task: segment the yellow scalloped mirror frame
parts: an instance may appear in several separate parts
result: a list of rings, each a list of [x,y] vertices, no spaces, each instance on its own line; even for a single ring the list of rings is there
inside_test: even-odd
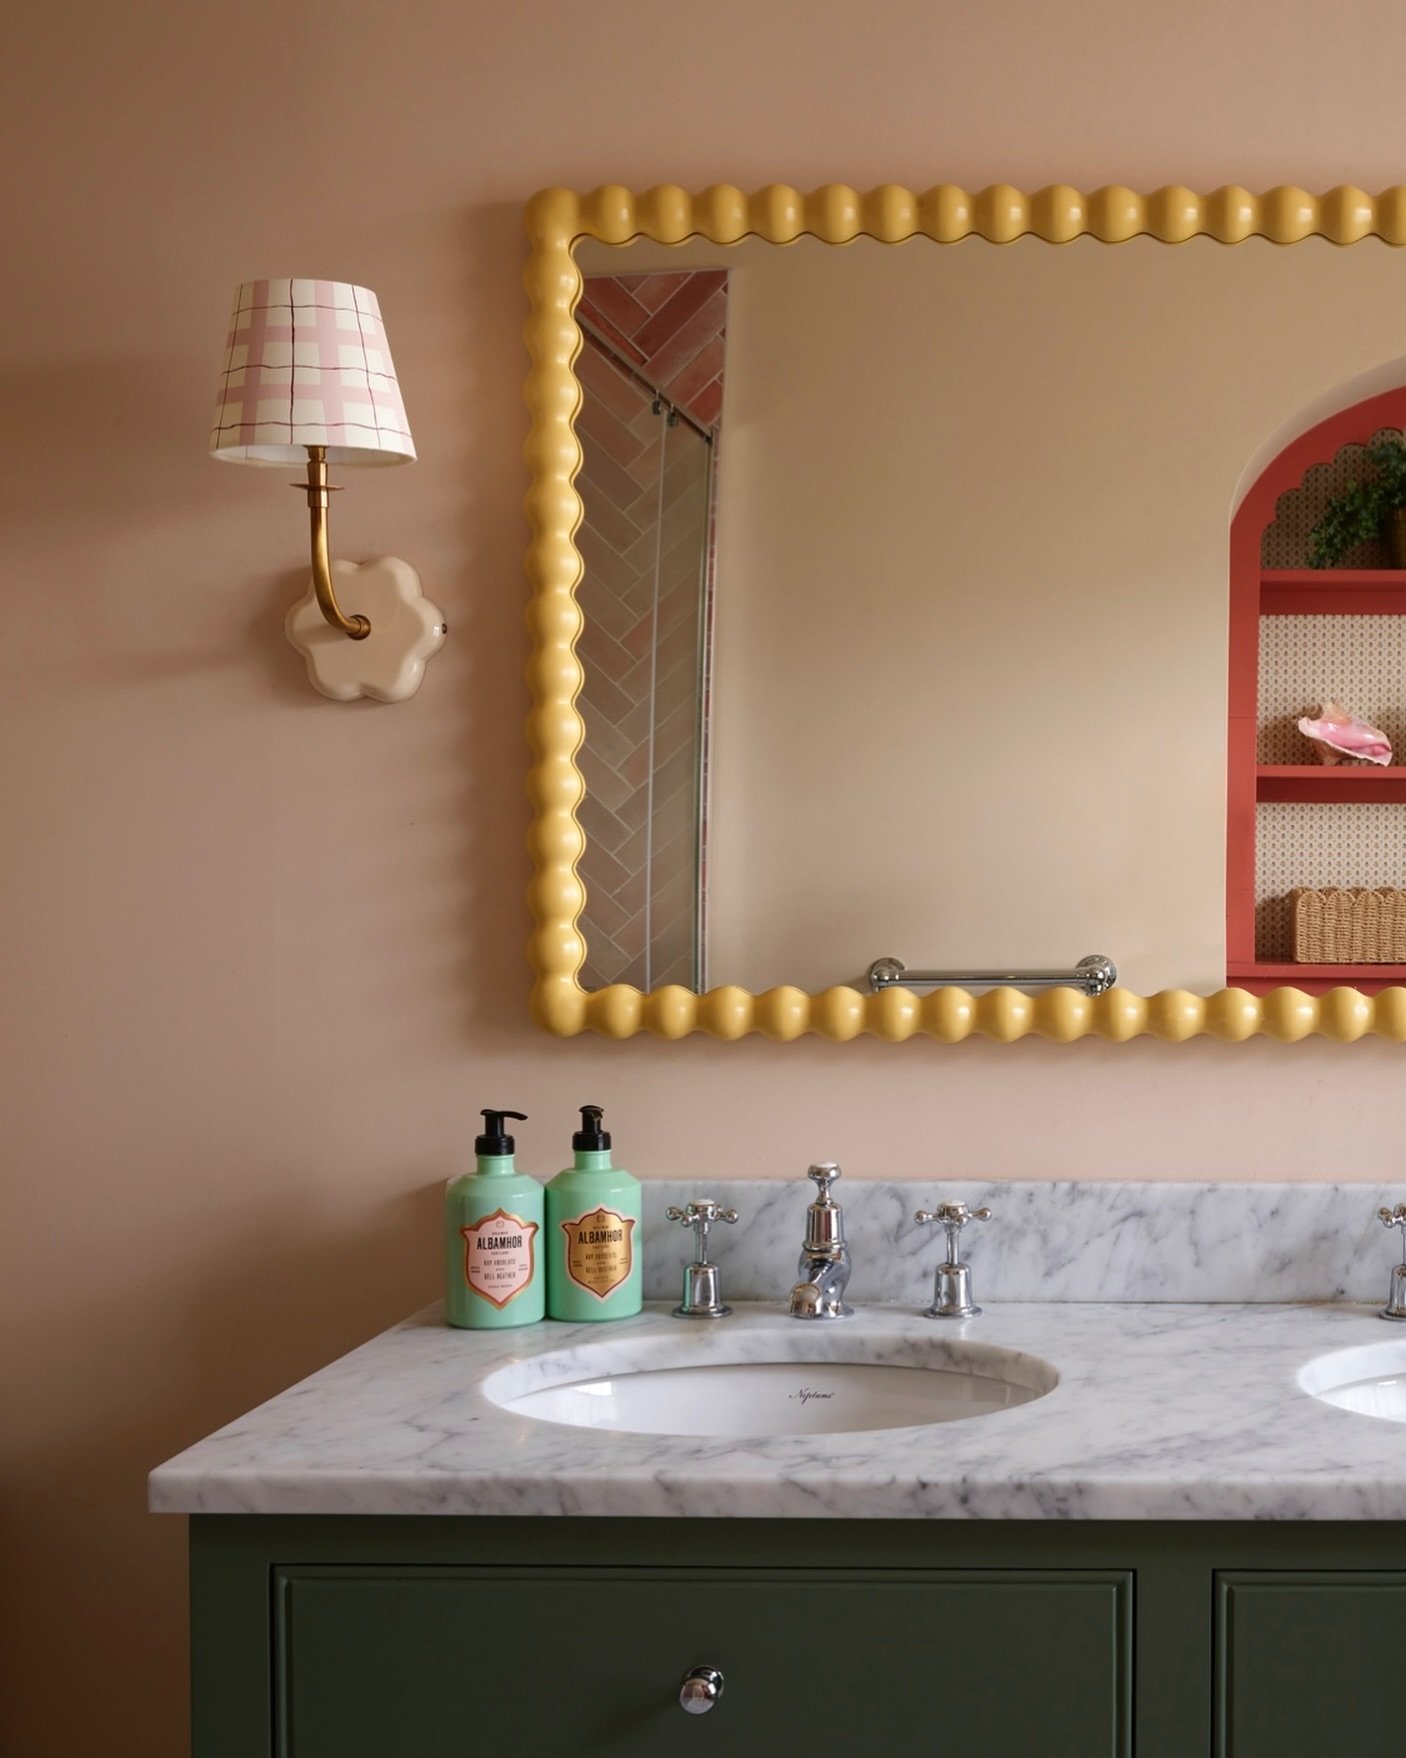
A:
[[[976,1035],[1007,1044],[1030,1035],[1065,1043],[1089,1035],[1120,1042],[1145,1033],[1175,1043],[1203,1034],[1233,1042],[1259,1035],[1292,1042],[1316,1033],[1343,1043],[1371,1036],[1406,1042],[1406,987],[1370,995],[1343,987],[1316,997],[1286,986],[1259,996],[1234,988],[1203,996],[1176,989],[1145,997],[1117,988],[1095,999],[1064,988],[1033,995],[1005,987],[976,996],[951,987],[923,996],[899,988],[871,994],[841,985],[813,995],[786,985],[757,994],[729,985],[698,994],[673,984],[646,994],[621,984],[587,992],[579,982],[586,949],[578,925],[585,894],[576,868],[586,843],[575,813],[585,789],[575,758],[585,731],[575,703],[584,675],[575,649],[583,619],[575,597],[584,567],[573,540],[583,509],[573,483],[583,456],[573,428],[582,395],[572,367],[582,341],[573,315],[582,282],[572,249],[581,238],[617,245],[638,237],[667,245],[695,236],[723,246],[750,235],[781,245],[806,235],[838,245],[862,236],[892,244],[920,235],[945,244],[975,235],[1000,244],[1029,234],[1055,244],[1087,235],[1109,244],[1144,235],[1171,244],[1206,235],[1226,245],[1259,236],[1284,245],[1317,236],[1343,246],[1373,236],[1393,245],[1406,244],[1406,185],[1373,195],[1345,186],[1318,196],[1287,186],[1258,195],[1234,186],[1203,195],[1175,186],[1144,195],[1110,186],[1086,195],[1062,185],[1028,195],[999,184],[974,194],[947,184],[918,193],[888,184],[866,193],[831,184],[808,194],[780,185],[752,192],[717,185],[697,195],[667,184],[638,195],[614,185],[583,194],[560,188],[542,190],[527,204],[527,344],[529,580],[530,802],[532,1012],[536,1022],[559,1036],[590,1030],[618,1039],[645,1032],[673,1039],[698,1031],[727,1041],[754,1033],[785,1042],[809,1033],[840,1042],[865,1035],[896,1041],[922,1035],[950,1044]]]

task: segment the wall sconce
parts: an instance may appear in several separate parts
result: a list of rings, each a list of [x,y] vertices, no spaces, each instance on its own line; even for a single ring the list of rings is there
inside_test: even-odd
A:
[[[330,561],[328,544],[329,466],[411,463],[416,457],[375,294],[360,286],[320,280],[284,279],[245,282],[237,289],[211,439],[211,453],[222,460],[266,466],[306,462],[306,482],[292,485],[305,490],[311,523],[312,576],[308,594],[287,613],[284,632],[306,660],[310,681],[323,694],[341,701],[366,696],[388,702],[404,700],[419,689],[426,660],[439,650],[447,630],[440,612],[422,593],[417,573],[405,562],[391,556],[359,565]]]

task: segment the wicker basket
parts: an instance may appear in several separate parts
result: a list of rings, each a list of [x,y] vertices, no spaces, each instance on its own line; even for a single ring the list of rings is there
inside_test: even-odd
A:
[[[1353,888],[1297,888],[1289,893],[1292,916],[1294,961],[1311,964],[1406,964],[1406,890]]]

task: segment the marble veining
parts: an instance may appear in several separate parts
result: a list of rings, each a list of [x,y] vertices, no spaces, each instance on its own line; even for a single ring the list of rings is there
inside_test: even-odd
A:
[[[436,1306],[385,1333],[160,1467],[149,1483],[153,1509],[197,1513],[1059,1519],[1406,1520],[1406,1426],[1337,1409],[1302,1392],[1296,1376],[1306,1361],[1327,1352],[1396,1338],[1406,1371],[1406,1339],[1364,1307],[991,1301],[981,1318],[948,1326],[923,1319],[910,1307],[865,1305],[855,1319],[828,1325],[797,1325],[774,1305],[739,1307],[732,1318],[704,1326],[671,1319],[664,1307],[612,1325],[544,1323],[515,1332],[453,1332]],[[996,1414],[929,1427],[755,1439],[662,1436],[586,1430],[514,1415],[484,1393],[489,1380],[498,1395],[588,1373],[709,1362],[857,1359],[960,1366],[973,1340],[1026,1352],[1053,1365],[1060,1382],[1042,1398]]]
[[[979,1301],[1171,1302],[1208,1303],[1384,1299],[1399,1244],[1376,1221],[1376,1209],[1406,1200],[1406,1184],[1245,1184],[1098,1182],[869,1181],[845,1177],[834,1192],[844,1205],[853,1270],[847,1297],[856,1302],[892,1301],[915,1304],[930,1298],[934,1266],[944,1257],[942,1232],[914,1224],[913,1212],[940,1199],[992,1208],[990,1223],[969,1226],[963,1236]],[[709,1195],[740,1212],[737,1226],[716,1229],[712,1243],[728,1299],[775,1300],[791,1285],[813,1189],[799,1164],[796,1177],[783,1180],[649,1181],[644,1186],[644,1264],[646,1297],[677,1300],[692,1237],[664,1218],[665,1207]]]

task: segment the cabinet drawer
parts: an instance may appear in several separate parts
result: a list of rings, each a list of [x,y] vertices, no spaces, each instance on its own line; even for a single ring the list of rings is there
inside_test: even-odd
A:
[[[1401,1750],[1403,1713],[1391,1682],[1399,1676],[1402,1640],[1406,1625],[1406,1573],[1396,1572],[1223,1572],[1217,1575],[1217,1633],[1216,1654],[1217,1758],[1325,1758],[1325,1754],[1366,1758]]]
[[[899,1758],[947,1751],[982,1758],[1127,1758],[1130,1746],[1132,1576],[1120,1571],[653,1571],[644,1569],[307,1567],[275,1570],[275,1640],[280,1758],[460,1758],[467,1752],[537,1758],[609,1753],[614,1758],[675,1758],[694,1752],[728,1758],[778,1758],[802,1748]],[[677,1701],[683,1675],[694,1666],[714,1666],[725,1676],[722,1698],[706,1715],[686,1715]]]

